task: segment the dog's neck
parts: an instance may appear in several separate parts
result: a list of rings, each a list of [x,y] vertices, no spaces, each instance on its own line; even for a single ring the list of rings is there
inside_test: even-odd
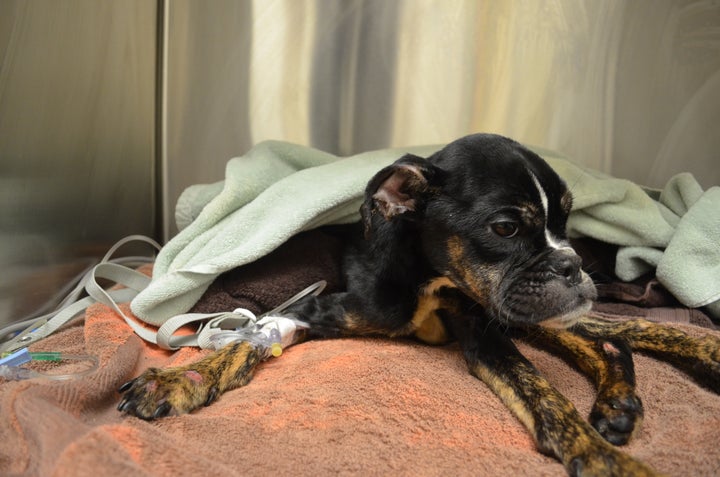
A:
[[[436,275],[431,268],[422,251],[420,234],[415,223],[402,220],[381,223],[373,232],[372,237],[366,241],[368,252],[367,256],[372,263],[374,277],[381,285],[384,281],[395,289],[399,286],[406,288],[408,292],[416,293],[417,288]]]

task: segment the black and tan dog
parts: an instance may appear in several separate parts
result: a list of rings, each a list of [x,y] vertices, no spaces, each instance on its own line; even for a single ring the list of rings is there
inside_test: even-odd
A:
[[[293,306],[288,312],[310,325],[305,338],[363,335],[414,336],[429,343],[442,343],[452,338],[459,341],[471,373],[489,385],[533,435],[540,450],[559,458],[571,475],[655,475],[651,469],[616,449],[615,444],[625,444],[643,416],[642,403],[635,393],[632,349],[650,352],[682,368],[702,384],[720,393],[720,340],[712,337],[694,339],[677,330],[643,321],[612,322],[586,317],[596,293],[592,281],[581,268],[581,261],[566,239],[565,228],[572,203],[572,195],[558,175],[537,155],[513,141],[500,136],[479,134],[462,138],[426,159],[408,154],[379,172],[368,185],[355,240],[348,239],[345,268],[347,292],[309,298]],[[215,400],[221,393],[248,383],[261,355],[249,343],[234,343],[187,367],[149,370],[121,387],[124,397],[117,409],[147,419],[191,411]],[[594,381],[598,393],[588,424],[569,401],[551,386],[513,344],[510,331],[520,338],[526,336],[571,360]]]

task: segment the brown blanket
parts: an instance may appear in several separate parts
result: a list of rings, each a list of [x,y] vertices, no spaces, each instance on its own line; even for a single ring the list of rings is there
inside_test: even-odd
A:
[[[54,476],[143,475],[266,475],[272,473],[295,475],[519,475],[550,476],[565,475],[560,463],[537,452],[527,432],[485,385],[469,375],[455,345],[430,347],[411,342],[374,339],[348,339],[308,342],[291,348],[261,365],[254,380],[247,387],[226,393],[216,403],[193,414],[147,422],[117,413],[117,387],[149,366],[166,366],[191,362],[206,353],[192,348],[167,353],[143,342],[108,308],[96,304],[81,318],[32,348],[36,349],[97,355],[100,364],[96,373],[71,381],[32,380],[0,382],[0,475]],[[641,430],[625,450],[663,473],[678,476],[707,476],[720,475],[720,397],[700,387],[672,367],[645,356],[636,356],[637,385],[647,413]],[[593,389],[587,380],[556,357],[520,343],[521,351],[587,416],[593,400]],[[198,307],[225,306],[240,299],[264,309],[268,289],[258,288],[247,296],[238,296],[237,282],[227,276],[209,291]],[[673,324],[695,336],[716,332],[690,324]],[[295,278],[315,279],[311,266]],[[279,287],[280,302],[291,292]],[[322,265],[322,260],[314,254],[312,262]]]

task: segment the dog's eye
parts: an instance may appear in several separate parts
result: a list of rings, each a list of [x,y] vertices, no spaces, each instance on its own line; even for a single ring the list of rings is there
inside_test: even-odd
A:
[[[515,236],[518,232],[519,228],[517,222],[507,221],[503,221],[499,222],[496,222],[491,225],[493,232],[499,236],[505,238],[510,238]]]

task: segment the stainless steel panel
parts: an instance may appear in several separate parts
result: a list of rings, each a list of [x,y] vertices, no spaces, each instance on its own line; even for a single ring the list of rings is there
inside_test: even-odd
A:
[[[694,173],[699,181],[706,187],[720,184],[720,2],[643,0],[627,2],[617,65],[617,82],[614,90],[613,173],[657,186],[662,184],[675,173],[686,170]]]
[[[154,175],[156,2],[152,0],[130,0],[119,2],[100,2],[93,0],[3,0],[0,4],[0,269],[0,324],[20,317],[41,305],[92,257],[103,253],[116,239],[131,233],[154,234],[155,222]]]

